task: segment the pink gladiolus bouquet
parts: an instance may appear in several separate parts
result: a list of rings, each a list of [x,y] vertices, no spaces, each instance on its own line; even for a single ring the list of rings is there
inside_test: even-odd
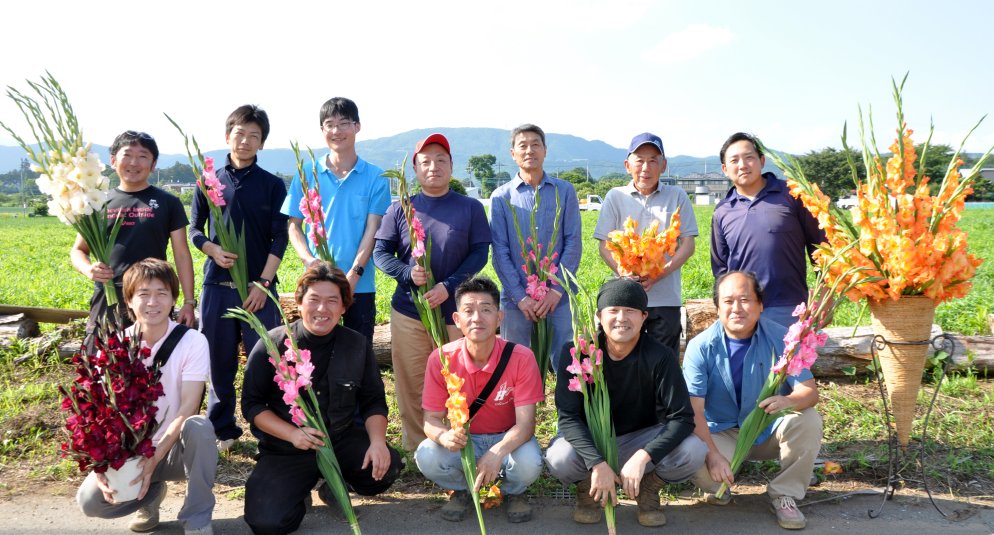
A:
[[[597,449],[615,473],[619,470],[618,450],[613,422],[611,415],[611,406],[603,369],[604,352],[598,345],[598,333],[596,325],[596,298],[581,285],[570,271],[563,268],[563,278],[557,281],[566,291],[573,314],[574,343],[570,351],[572,363],[565,369],[574,376],[569,381],[568,389],[583,396],[584,412],[589,430]],[[608,499],[605,509],[605,517],[609,533],[614,534],[616,530],[615,505]]]
[[[224,317],[241,320],[252,327],[266,346],[270,362],[275,370],[274,380],[283,392],[283,400],[290,408],[291,419],[294,424],[319,430],[323,435],[324,445],[317,450],[317,457],[319,469],[345,515],[353,534],[360,534],[361,532],[338,461],[330,441],[330,435],[320,411],[317,398],[312,387],[311,378],[314,368],[309,350],[299,348],[277,298],[267,291],[268,296],[276,305],[281,314],[286,334],[285,349],[282,354],[266,329],[256,315],[241,308],[230,308]],[[261,289],[266,290],[258,283],[253,283]]]
[[[0,122],[0,126],[16,141],[33,163],[32,170],[41,174],[36,181],[39,191],[49,197],[47,204],[50,214],[58,217],[61,222],[72,227],[82,237],[94,258],[110,266],[110,256],[123,218],[119,217],[110,225],[107,210],[109,179],[102,174],[105,167],[90,144],[84,142],[82,132],[67,96],[53,76],[47,73],[40,83],[27,81],[40,101],[8,86],[7,96],[13,100],[26,120],[36,140],[34,147],[14,132],[7,124]],[[113,312],[118,301],[115,283],[109,281],[102,284],[106,301]]]
[[[304,217],[304,223],[308,229],[308,238],[313,246],[318,258],[334,266],[336,265],[327,236],[325,225],[325,218],[319,184],[316,161],[313,151],[308,147],[307,149],[311,159],[312,176],[314,180],[313,189],[311,188],[303,166],[303,160],[300,153],[299,145],[291,140],[291,147],[295,156],[299,178],[303,195],[299,204],[299,208]]]
[[[534,203],[530,213],[529,226],[530,233],[526,236],[522,231],[516,210],[507,199],[504,200],[512,216],[522,258],[524,262],[521,267],[525,274],[527,283],[525,290],[527,296],[537,302],[541,302],[551,289],[551,285],[558,284],[556,274],[560,270],[555,262],[559,253],[553,252],[550,257],[549,252],[554,251],[558,234],[561,208],[557,189],[555,194],[556,200],[556,210],[550,242],[546,248],[539,240],[536,220],[541,201],[539,191],[536,187]],[[542,379],[544,391],[549,365],[553,335],[546,318],[540,318],[534,323],[531,339],[531,348],[534,353]]]
[[[757,399],[755,406],[743,422],[738,437],[735,451],[730,462],[731,472],[736,474],[746,459],[750,450],[762,432],[790,410],[769,414],[758,405],[762,400],[778,394],[789,376],[798,376],[813,365],[818,356],[817,349],[826,343],[827,334],[818,332],[831,323],[834,310],[838,303],[838,296],[844,295],[850,288],[839,289],[839,284],[847,277],[838,278],[834,284],[827,284],[824,271],[820,271],[806,303],[800,303],[791,314],[798,319],[789,329],[784,338],[784,351],[772,368]],[[853,268],[846,276],[853,275],[851,285],[863,282],[860,268]],[[720,498],[729,487],[723,483],[716,494]],[[838,254],[845,254],[845,249]]]
[[[411,245],[411,256],[417,266],[423,267],[427,275],[427,280],[425,285],[412,288],[411,296],[423,325],[435,345],[440,348],[449,341],[448,334],[440,306],[431,307],[424,295],[428,291],[432,289],[436,284],[431,268],[431,237],[427,233],[412,204],[407,188],[407,183],[404,168],[387,170],[382,176],[398,180],[398,187],[399,201],[407,223],[409,241]]]
[[[243,224],[240,231],[236,230],[234,223],[231,218],[225,218],[222,210],[226,203],[222,194],[225,187],[215,175],[213,158],[203,156],[195,137],[188,137],[182,129],[168,114],[164,114],[183,137],[190,165],[197,179],[196,181],[201,194],[206,198],[211,217],[208,226],[212,226],[221,247],[226,252],[233,253],[237,256],[232,267],[227,269],[243,303],[248,298],[248,290],[247,259]],[[195,159],[190,149],[191,141],[196,153]]]
[[[88,353],[85,348],[72,357],[77,376],[68,388],[60,386],[59,390],[63,397],[61,409],[69,413],[65,424],[71,435],[69,442],[61,444],[61,455],[76,460],[81,472],[93,471],[102,474],[110,468],[119,470],[128,459],[136,456],[153,457],[155,450],[151,440],[159,426],[156,417],[158,410],[156,403],[163,392],[158,368],[146,365],[145,360],[151,358],[150,347],[140,345],[140,336],[132,340],[122,332],[108,332],[101,328],[95,340],[95,351]]]

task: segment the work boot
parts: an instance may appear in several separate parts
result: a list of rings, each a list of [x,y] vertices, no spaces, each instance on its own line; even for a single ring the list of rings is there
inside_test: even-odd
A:
[[[532,514],[532,508],[527,499],[523,494],[505,495],[506,511],[507,518],[510,523],[519,523],[531,520]]]
[[[771,505],[771,509],[776,515],[778,523],[781,528],[795,530],[804,529],[806,526],[806,520],[803,514],[797,507],[794,498],[787,496],[781,496],[772,499]]]
[[[471,505],[469,492],[463,490],[458,490],[453,492],[448,501],[441,509],[441,515],[444,520],[455,522],[462,521],[465,517],[467,510]]]
[[[129,529],[135,532],[146,532],[154,529],[160,524],[159,515],[159,510],[166,494],[167,486],[165,482],[162,482],[151,485],[149,492],[159,492],[151,500],[137,510],[129,525]]]
[[[576,503],[573,514],[573,518],[575,522],[583,524],[595,524],[600,522],[602,518],[603,509],[589,494],[591,487],[591,475],[588,474],[586,478],[576,484]]]
[[[659,493],[665,483],[654,471],[643,476],[640,485],[639,493],[636,499],[638,506],[638,520],[639,524],[645,527],[658,527],[666,524],[666,518],[660,502]]]

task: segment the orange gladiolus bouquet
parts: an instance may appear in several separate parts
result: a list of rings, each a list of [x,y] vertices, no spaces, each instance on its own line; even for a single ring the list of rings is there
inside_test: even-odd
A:
[[[449,396],[445,403],[449,425],[453,430],[464,429],[467,437],[466,445],[461,449],[461,463],[467,484],[467,491],[472,497],[482,535],[486,535],[479,495],[475,490],[477,474],[475,452],[470,431],[470,412],[466,397],[462,392],[462,386],[466,380],[449,371],[447,357],[446,359],[443,344],[440,340],[436,340],[442,368],[441,373],[444,379]]]
[[[660,221],[656,220],[640,234],[637,230],[638,223],[630,216],[626,219],[623,229],[609,232],[607,244],[618,266],[619,276],[636,276],[641,279],[656,280],[663,274],[668,256],[675,254],[680,234],[680,222],[679,209],[671,217],[670,224],[663,232],[659,232]]]
[[[877,301],[911,295],[924,295],[938,304],[946,300],[965,296],[971,287],[970,280],[983,260],[967,253],[967,234],[956,226],[964,208],[965,197],[973,192],[972,185],[991,152],[987,151],[964,176],[960,172],[963,144],[979,123],[967,135],[954,154],[935,196],[930,193],[930,177],[924,175],[924,158],[919,159],[903,114],[902,93],[907,74],[901,83],[892,82],[898,121],[897,138],[890,148],[892,154],[884,164],[871,131],[869,143],[863,130],[863,119],[860,115],[862,153],[867,179],[861,182],[857,177],[856,164],[850,156],[849,162],[857,192],[858,203],[847,212],[834,204],[806,175],[797,160],[790,156],[783,157],[766,150],[775,164],[785,172],[791,195],[800,199],[826,232],[826,241],[819,245],[814,255],[817,264],[826,271],[826,280],[831,286],[840,280],[848,298],[855,302],[865,297]],[[849,152],[844,128],[842,140],[844,148]]]

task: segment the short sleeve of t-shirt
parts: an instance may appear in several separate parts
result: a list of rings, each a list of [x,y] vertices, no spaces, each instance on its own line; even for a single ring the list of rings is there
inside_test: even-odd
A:
[[[378,174],[375,179],[370,196],[369,211],[369,215],[384,215],[391,203],[389,188],[389,182],[383,177]]]
[[[686,192],[681,188],[674,188],[677,190],[681,229],[680,236],[695,236],[699,235],[698,227],[692,204]]]
[[[683,375],[688,388],[689,395],[695,397],[706,397],[707,393],[708,381],[702,350],[702,346],[695,337],[687,346],[683,363]]]
[[[280,210],[285,215],[303,220],[303,215],[299,207],[300,201],[303,195],[299,176],[295,176],[292,180],[286,197]]]
[[[544,393],[541,378],[534,355],[531,350],[518,343],[512,352],[512,357],[516,365],[514,378],[515,382],[514,407],[519,407],[538,403],[544,400]]]
[[[613,189],[608,191],[603,202],[593,234],[594,238],[598,240],[607,240],[610,232],[621,229],[623,224],[618,215],[618,205],[622,199],[618,197],[625,194],[619,190]]]
[[[445,405],[448,396],[444,381],[441,375],[441,364],[437,348],[430,354],[426,368],[422,400],[422,407],[425,411],[434,412],[442,412],[446,410]]]
[[[189,220],[182,202],[179,198],[167,192],[162,192],[165,202],[169,203],[170,208],[169,221],[169,226],[170,232],[186,227],[189,223]]]

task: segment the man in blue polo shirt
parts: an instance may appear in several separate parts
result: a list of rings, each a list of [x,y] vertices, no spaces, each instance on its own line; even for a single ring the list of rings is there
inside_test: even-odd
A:
[[[413,160],[415,173],[422,192],[411,197],[411,202],[431,242],[431,274],[437,283],[424,294],[432,308],[440,308],[448,330],[449,342],[462,336],[454,321],[456,287],[486,266],[491,239],[491,232],[482,203],[451,190],[452,158],[448,140],[441,134],[435,133],[417,143]],[[422,395],[428,358],[434,348],[433,343],[422,323],[411,297],[411,288],[427,284],[427,274],[423,267],[414,265],[407,222],[398,201],[390,206],[376,235],[374,259],[377,268],[398,281],[393,297],[390,324],[392,345],[391,349],[398,405],[402,425],[404,449],[413,452],[425,438]]]
[[[797,305],[807,300],[806,271],[806,255],[814,252],[816,245],[825,240],[825,236],[817,221],[799,200],[790,195],[786,183],[771,173],[761,173],[766,160],[755,138],[742,132],[731,135],[725,142],[720,151],[723,172],[735,185],[716,207],[712,218],[711,250],[712,270],[715,277],[727,272],[739,270],[754,272],[765,291],[763,316],[786,326],[794,322],[791,313]]]
[[[563,301],[563,290],[555,285],[541,300],[534,300],[526,294],[527,275],[521,268],[523,262],[512,211],[516,211],[523,232],[528,233],[527,226],[537,195],[541,203],[536,218],[538,238],[543,247],[543,254],[558,254],[553,264],[576,274],[582,252],[582,226],[575,189],[569,182],[552,177],[545,173],[543,166],[547,151],[544,131],[536,125],[526,124],[513,129],[511,137],[511,155],[520,170],[512,180],[496,189],[491,196],[491,225],[493,244],[493,265],[502,286],[501,307],[505,314],[500,331],[503,339],[530,347],[533,326],[540,318],[546,318],[552,329],[552,340],[550,361],[556,370],[563,344],[573,339],[572,320],[568,301]],[[555,248],[549,251],[548,246],[552,241],[557,209],[556,195],[559,197],[559,217]]]
[[[259,339],[253,328],[241,321],[222,317],[229,308],[241,307],[255,314],[268,329],[275,328],[280,322],[279,311],[266,292],[253,285],[249,287],[248,295],[243,303],[228,271],[238,256],[233,252],[223,250],[219,243],[216,230],[217,221],[212,217],[207,198],[197,189],[191,208],[191,224],[189,235],[191,242],[208,256],[204,265],[204,283],[201,296],[200,330],[207,339],[211,358],[211,377],[208,404],[208,415],[214,428],[220,450],[227,450],[242,433],[235,420],[236,395],[234,382],[238,367],[238,345],[242,341],[248,354]],[[286,197],[286,188],[283,180],[258,166],[257,155],[268,137],[270,125],[266,112],[254,105],[244,105],[233,111],[227,119],[225,139],[230,148],[225,165],[216,167],[216,176],[225,187],[222,192],[225,202],[223,212],[244,235],[248,282],[260,282],[272,292],[276,287],[276,275],[288,242],[286,217],[279,211]]]
[[[356,135],[361,128],[357,106],[351,99],[336,97],[324,102],[319,115],[320,125],[330,152],[319,160],[317,169],[328,240],[335,262],[345,273],[354,293],[354,301],[343,317],[345,326],[364,335],[371,344],[375,319],[375,288],[372,256],[376,231],[390,203],[389,185],[380,168],[358,157],[355,148]],[[306,266],[315,261],[315,249],[306,236],[300,202],[303,195],[299,177],[294,177],[289,193],[281,211],[290,217],[289,234],[290,242]],[[309,183],[313,184],[314,177],[310,175],[309,166],[305,166]]]

